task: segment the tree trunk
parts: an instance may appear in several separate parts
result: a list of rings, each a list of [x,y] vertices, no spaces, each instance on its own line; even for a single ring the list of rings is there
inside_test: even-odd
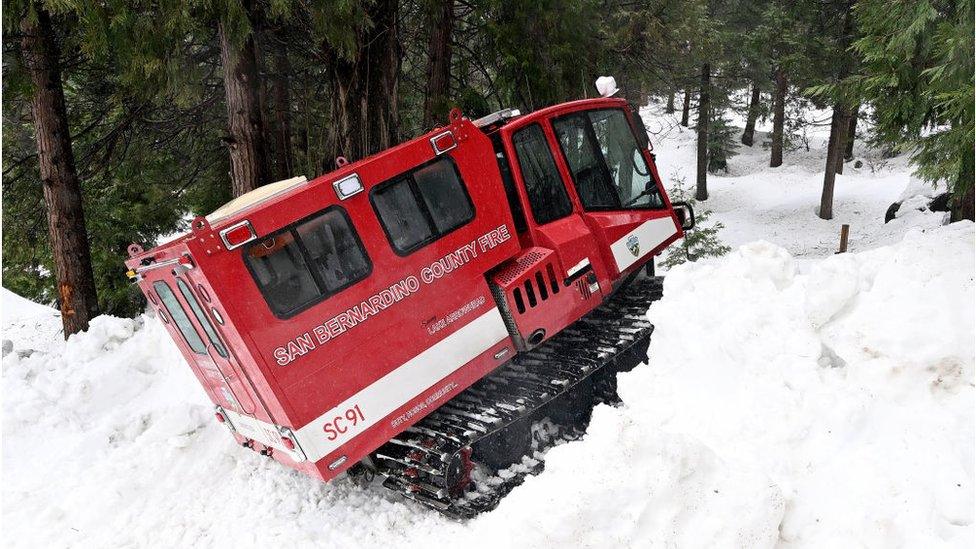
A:
[[[689,126],[690,97],[690,91],[687,89],[684,90],[683,102],[682,115],[680,124],[685,127]]]
[[[960,171],[960,177],[954,186],[952,205],[950,215],[950,221],[953,222],[965,219],[972,221],[976,220],[976,195],[974,195],[974,164],[974,156],[969,154],[963,156]]]
[[[23,61],[29,73],[33,86],[31,109],[36,138],[42,187],[47,214],[50,242],[57,281],[61,315],[65,338],[75,333],[89,329],[89,320],[98,314],[97,298],[79,180],[75,167],[62,82],[58,47],[55,41],[49,13],[38,5],[35,20],[28,16],[21,21]]]
[[[837,135],[837,140],[835,145],[837,149],[835,169],[837,174],[843,174],[844,162],[844,153],[847,147],[847,136],[849,129],[851,115],[849,108],[835,106],[835,111],[840,111],[839,128]]]
[[[771,152],[770,167],[778,167],[782,165],[783,161],[783,148],[785,116],[785,103],[788,86],[788,81],[785,73],[781,68],[777,68],[774,77],[776,87],[773,100],[773,127],[771,137]]]
[[[268,182],[270,177],[267,148],[264,138],[261,103],[261,89],[257,62],[254,31],[239,45],[228,33],[224,23],[220,22],[218,26],[220,38],[221,58],[224,74],[224,84],[227,106],[229,135],[227,141],[230,155],[232,196],[238,197]],[[245,1],[244,6],[253,20],[254,1]]]
[[[837,135],[837,141],[836,146],[837,148],[836,163],[835,169],[837,174],[843,174],[844,163],[848,140],[848,136],[850,129],[850,121],[852,117],[852,112],[847,106],[835,106],[835,111],[839,111],[840,115],[839,123],[840,129]]]
[[[754,143],[754,137],[756,122],[759,114],[760,104],[760,90],[756,82],[753,82],[752,88],[752,92],[750,100],[745,128],[741,138],[741,142],[746,145],[751,147]]]
[[[699,98],[698,114],[696,123],[697,137],[697,178],[695,199],[701,201],[708,199],[707,183],[707,162],[710,89],[710,64],[704,63],[701,69],[701,86]]]
[[[273,69],[270,75],[271,93],[271,131],[273,140],[272,155],[273,179],[278,180],[286,179],[294,176],[294,169],[291,136],[291,122],[290,118],[291,110],[290,84],[291,70],[284,33],[280,30],[273,34],[271,48],[273,52]]]
[[[853,160],[854,157],[853,150],[856,133],[856,128],[860,109],[860,105],[857,105],[852,112],[847,133],[846,144],[844,158],[845,161]]]
[[[332,47],[325,50],[332,69],[332,91],[331,98],[332,130],[328,149],[332,156],[324,161],[326,170],[334,169],[333,160],[341,155],[351,162],[395,145],[398,138],[398,78],[400,70],[400,53],[397,24],[398,18],[398,4],[396,0],[380,0],[369,7],[368,15],[373,25],[360,31],[358,46],[351,59],[338,53]]]
[[[843,147],[843,134],[847,131],[849,122],[847,109],[839,104],[834,106],[831,122],[831,130],[828,142],[824,181],[819,216],[823,219],[832,219],[832,210],[835,182],[837,172],[836,168],[838,159],[842,159]]]
[[[970,186],[968,190],[964,192],[960,198],[956,200],[949,218],[951,222],[959,221],[965,219],[976,222],[976,195],[974,195],[974,187]]]
[[[673,114],[675,111],[675,91],[671,90],[668,95],[665,112],[668,114]]]
[[[430,33],[427,90],[424,106],[423,126],[425,130],[447,122],[447,116],[450,106],[450,81],[452,62],[451,42],[454,18],[454,0],[441,0],[438,4],[431,6],[430,23]]]

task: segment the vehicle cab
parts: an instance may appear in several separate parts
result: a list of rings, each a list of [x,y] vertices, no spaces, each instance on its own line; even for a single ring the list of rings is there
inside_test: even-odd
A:
[[[525,347],[536,345],[595,307],[629,276],[645,265],[653,266],[652,257],[683,235],[682,220],[691,220],[691,209],[684,205],[675,210],[664,191],[640,116],[623,99],[599,98],[560,104],[521,117],[512,111],[485,120],[485,130],[491,135],[524,254],[515,268],[500,271],[494,281],[504,289]],[[555,285],[542,283],[556,264]],[[542,306],[551,299],[564,301],[561,307]],[[576,291],[560,296],[560,288],[570,286]]]

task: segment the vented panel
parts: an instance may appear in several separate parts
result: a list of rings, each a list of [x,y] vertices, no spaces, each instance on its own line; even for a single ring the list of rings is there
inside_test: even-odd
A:
[[[503,269],[496,274],[497,281],[503,285],[508,285],[520,277],[525,272],[532,267],[532,265],[546,257],[544,253],[539,251],[531,251],[516,259],[513,264]]]
[[[553,263],[555,257],[551,250],[543,248],[531,248],[523,255],[517,258],[494,274],[492,280],[509,294],[513,312],[524,315],[528,310],[538,307],[561,291],[561,285],[556,273],[560,271]]]
[[[522,284],[513,288],[513,298],[515,302],[517,311],[521,314],[527,310],[538,306],[560,291],[559,285],[555,275],[555,271],[551,263],[547,263],[525,279]]]

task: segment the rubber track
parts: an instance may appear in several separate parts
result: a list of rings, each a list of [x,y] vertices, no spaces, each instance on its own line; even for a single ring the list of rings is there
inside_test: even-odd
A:
[[[520,354],[452,399],[380,448],[375,457],[385,487],[455,518],[463,519],[493,509],[503,497],[529,475],[541,471],[543,465],[540,460],[533,466],[516,468],[486,479],[477,479],[472,489],[461,495],[449,493],[448,469],[461,453],[479,441],[517,422],[538,417],[545,406],[585,379],[602,370],[625,371],[644,361],[653,327],[645,316],[650,303],[661,297],[663,278],[640,278],[619,291],[598,308],[537,348]],[[614,374],[595,377],[597,400],[610,403],[618,402]]]

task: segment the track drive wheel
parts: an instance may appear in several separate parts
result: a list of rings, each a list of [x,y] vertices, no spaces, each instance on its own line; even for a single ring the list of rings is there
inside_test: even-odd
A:
[[[458,452],[449,465],[445,477],[448,491],[453,498],[457,498],[466,491],[471,482],[471,474],[473,467],[471,458],[472,452],[471,448],[467,447]]]

